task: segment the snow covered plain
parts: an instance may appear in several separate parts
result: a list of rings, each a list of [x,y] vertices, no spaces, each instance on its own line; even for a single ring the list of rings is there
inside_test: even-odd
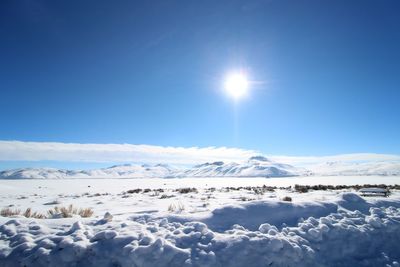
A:
[[[350,189],[341,190],[311,191],[302,194],[286,188],[298,184],[310,185],[317,184],[400,184],[400,176],[337,176],[319,177],[306,177],[276,178],[236,178],[124,179],[0,180],[0,207],[24,210],[28,208],[44,214],[52,207],[73,205],[80,208],[93,208],[94,214],[89,218],[74,217],[68,218],[36,219],[19,216],[11,217],[0,217],[0,266],[313,266],[400,266],[400,192],[394,190],[389,198],[377,197],[362,197]],[[269,186],[283,187],[271,191]],[[282,201],[286,197],[290,197],[292,202]],[[179,190],[190,187],[197,190]]]

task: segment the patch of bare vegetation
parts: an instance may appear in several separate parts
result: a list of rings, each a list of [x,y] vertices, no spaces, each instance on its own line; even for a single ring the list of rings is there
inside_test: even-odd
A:
[[[45,205],[57,205],[61,204],[61,203],[58,199],[53,201],[45,203],[43,204]]]
[[[0,211],[0,215],[4,217],[21,216],[28,218],[44,219],[55,218],[64,218],[71,217],[74,215],[78,215],[84,218],[93,216],[93,210],[90,208],[81,208],[79,209],[72,206],[74,205],[70,205],[67,207],[59,207],[57,206],[49,210],[48,210],[47,214],[40,213],[35,211],[33,212],[31,208],[27,208],[23,213],[21,210],[17,209],[4,208]]]
[[[18,209],[3,208],[0,212],[0,215],[4,217],[9,217],[17,215],[20,215],[21,211]]]
[[[90,208],[82,208],[84,209],[80,209],[78,213],[81,217],[86,218],[91,217],[93,215],[94,211]]]
[[[400,185],[395,184],[395,185],[376,184],[352,185],[311,185],[313,186],[307,185],[300,185],[296,184],[294,187],[294,191],[301,193],[305,193],[311,190],[317,191],[318,190],[326,191],[327,190],[338,190],[351,189],[358,190],[362,188],[381,188],[389,190],[392,189],[396,190],[400,190]]]
[[[180,202],[176,202],[178,203],[171,203],[168,208],[168,211],[171,212],[177,212],[179,213],[185,210],[185,206]]]
[[[141,192],[143,190],[139,188],[137,189],[132,189],[127,191],[128,194],[136,194]]]
[[[163,193],[164,191],[164,189],[159,188],[157,189],[153,189],[154,192]]]
[[[27,208],[24,212],[21,212],[21,210],[17,209],[4,208],[0,211],[0,215],[4,217],[21,216],[23,216],[27,218],[31,218],[42,219],[46,218],[46,216],[40,213],[36,212],[32,212],[31,208]]]
[[[32,212],[31,208],[27,208],[23,214],[22,215],[27,218],[31,218],[42,219],[46,218],[46,216],[44,214],[36,212]]]
[[[276,189],[290,189],[290,187],[284,187],[268,186],[264,185],[262,186],[249,186],[231,187],[224,187],[220,190],[223,192],[238,191],[244,190],[248,191],[252,191],[255,194],[263,194],[267,192],[275,192]],[[212,192],[214,191],[209,190]]]
[[[88,197],[95,197],[106,196],[110,194],[108,193],[96,193],[92,195],[88,195]]]
[[[81,208],[79,209],[75,207],[72,204],[66,207],[59,207],[57,206],[52,209],[51,208],[48,212],[48,217],[53,218],[60,218],[58,217],[66,218],[71,217],[74,215],[78,215],[84,218],[93,216],[93,210],[90,208]]]
[[[170,195],[164,194],[160,196],[160,199],[166,199],[176,197],[174,195]]]
[[[198,190],[196,188],[192,188],[188,187],[189,188],[179,188],[174,191],[181,193],[180,194],[196,193],[198,193]]]
[[[239,200],[244,201],[253,201],[257,199],[252,198],[248,198],[244,196],[243,196],[239,198]]]
[[[282,198],[282,200],[288,202],[292,202],[292,198],[288,196],[286,196]]]
[[[161,192],[162,194],[164,191],[165,190],[160,188],[158,189],[151,189],[147,188],[145,189],[135,188],[137,189],[132,189],[125,191],[127,192],[122,192],[122,197],[124,198],[128,197],[127,194],[128,194],[151,193],[150,196],[159,196]]]

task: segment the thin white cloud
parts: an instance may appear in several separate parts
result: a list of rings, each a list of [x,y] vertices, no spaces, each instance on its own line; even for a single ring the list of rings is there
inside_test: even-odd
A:
[[[226,161],[239,161],[244,160],[258,153],[257,151],[234,148],[218,147],[203,147],[205,148],[193,147],[186,148],[182,147],[168,147],[148,145],[118,144],[91,144],[69,143],[47,142],[0,141],[0,161],[45,161],[43,160],[74,162],[132,162],[155,163],[188,164],[195,164],[200,162],[221,160]]]
[[[118,144],[86,144],[76,143],[42,142],[4,141],[0,141],[0,161],[51,161],[74,162],[98,162],[102,163],[113,162],[167,163],[172,164],[194,164],[213,161],[225,161],[229,162],[236,161],[243,161],[254,155],[262,155],[259,151],[235,148],[219,147],[205,147],[201,148],[197,147],[168,147],[148,145]],[[347,154],[328,156],[287,156],[267,155],[267,157],[275,161],[290,164],[297,166],[306,166],[331,161],[359,162],[372,161],[400,161],[400,155],[365,153],[359,153],[357,154]]]

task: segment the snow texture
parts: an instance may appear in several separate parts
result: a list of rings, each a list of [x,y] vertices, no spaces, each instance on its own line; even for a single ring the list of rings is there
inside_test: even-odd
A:
[[[145,215],[121,221],[117,220],[109,213],[99,220],[56,219],[50,220],[38,220],[22,218],[2,219],[4,223],[0,227],[0,266],[177,266],[375,266],[399,266],[400,258],[400,206],[398,200],[384,200],[372,203],[353,193],[344,193],[337,196],[334,201],[324,202],[285,203],[278,201],[253,202],[235,206],[227,206],[214,210],[210,216],[201,218],[196,221],[178,221],[178,217],[156,217]]]

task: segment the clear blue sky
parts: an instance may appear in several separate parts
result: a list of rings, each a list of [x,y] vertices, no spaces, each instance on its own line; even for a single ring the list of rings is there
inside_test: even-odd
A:
[[[170,146],[225,146],[259,150],[269,154],[302,155],[324,155],[359,152],[400,153],[400,1],[369,1],[165,1],[6,1],[0,1],[0,140],[45,141],[91,143],[125,143]],[[221,91],[224,73],[239,68],[246,69],[251,79],[264,82],[254,84],[249,97],[235,106]]]

